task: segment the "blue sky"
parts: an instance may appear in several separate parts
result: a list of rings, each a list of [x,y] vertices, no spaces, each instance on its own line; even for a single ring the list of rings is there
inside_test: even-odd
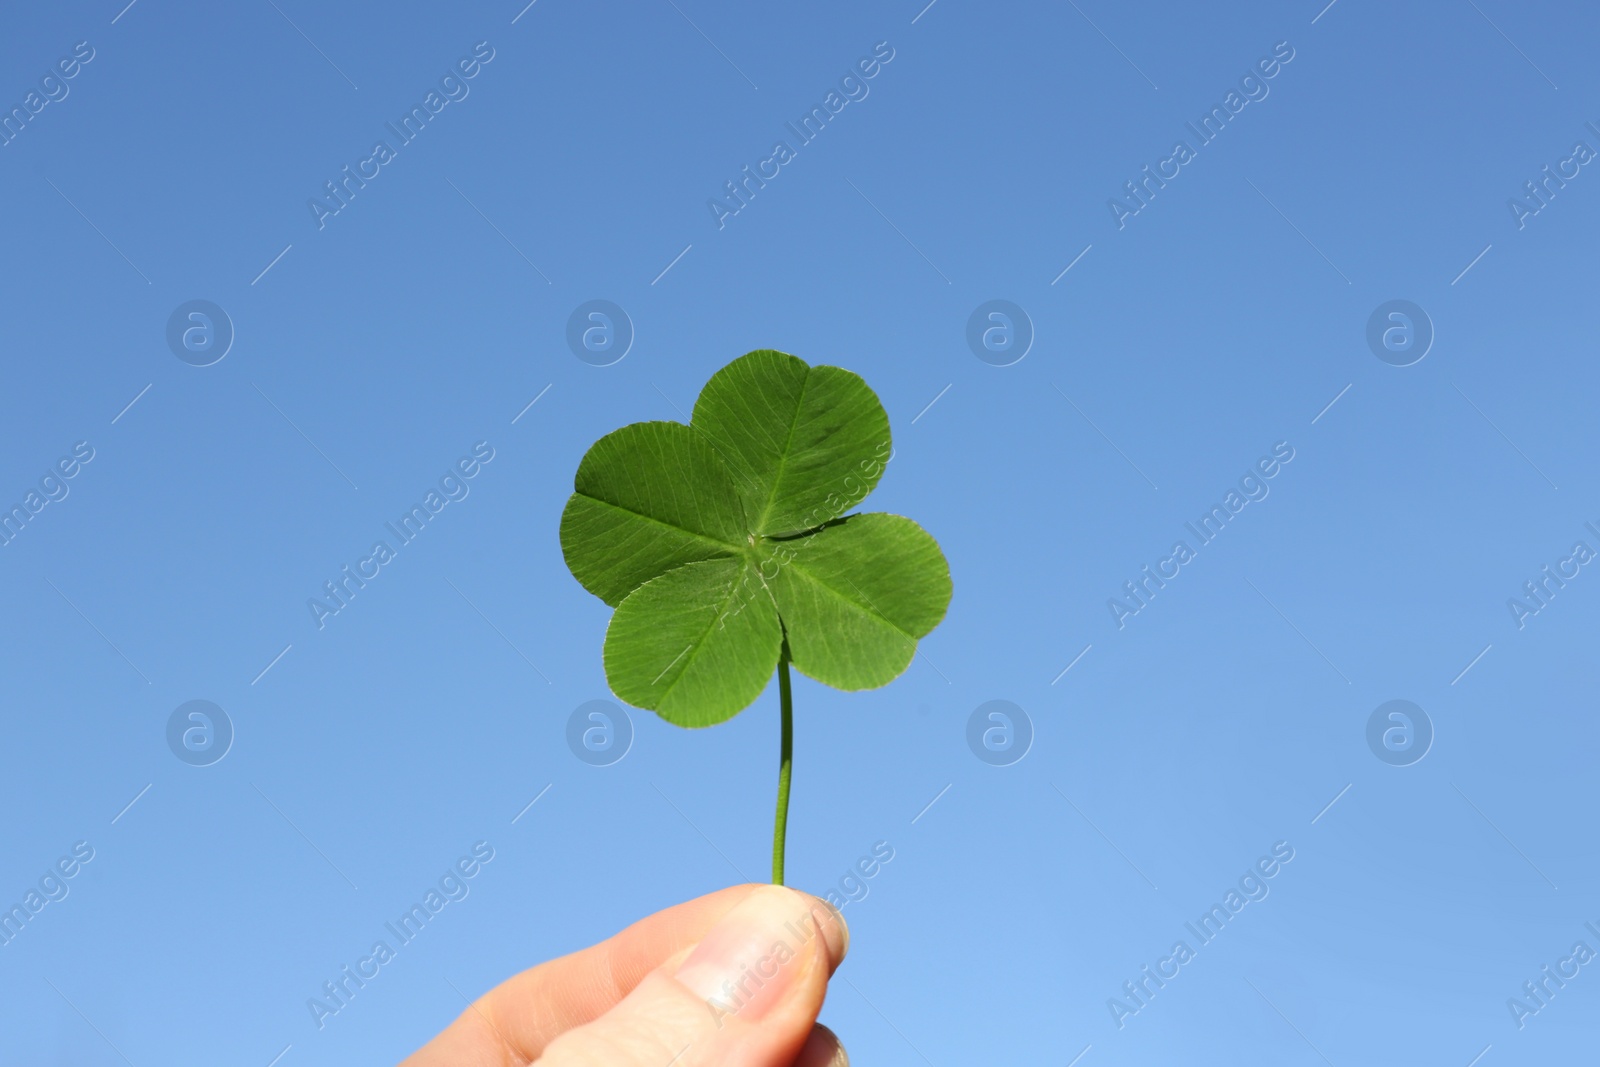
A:
[[[5,205],[0,503],[25,509],[0,552],[6,694],[0,904],[55,894],[0,951],[0,1025],[16,1063],[318,1065],[399,1060],[495,982],[672,903],[767,871],[777,744],[776,691],[716,731],[683,731],[635,709],[626,756],[594,767],[568,749],[568,717],[608,693],[599,653],[609,611],[566,572],[556,527],[585,447],[624,422],[684,418],[709,374],[744,351],[769,346],[861,373],[890,412],[896,455],[865,508],[909,514],[940,539],[955,580],[951,610],[905,675],[881,691],[844,694],[798,678],[789,882],[824,893],[883,841],[894,853],[845,911],[855,941],[823,1015],[860,1063],[1295,1064],[1546,1064],[1591,1046],[1600,977],[1584,965],[1542,1006],[1523,987],[1600,937],[1600,867],[1587,846],[1600,584],[1574,546],[1600,552],[1592,314],[1600,180],[1576,145],[1600,152],[1593,16],[1566,5],[1470,0],[1415,4],[829,3],[773,11],[701,0],[614,6],[573,1],[343,6],[116,1],[22,8],[0,17],[0,103],[13,117],[0,156]],[[320,1029],[306,1004],[476,846],[493,852],[415,941]],[[318,620],[307,605],[432,489],[449,501],[337,614]],[[968,749],[968,718],[994,699],[1023,708],[1034,736],[1025,757],[996,767]],[[222,708],[233,736],[220,760],[196,767],[169,748],[169,719],[196,699]],[[997,299],[1022,309],[1033,343],[1009,366],[968,346],[968,318]],[[601,299],[622,310],[633,340],[621,360],[582,358],[567,343],[573,312]],[[1368,320],[1393,300],[1421,309],[1433,343],[1414,363],[1368,346]],[[1368,746],[1369,718],[1393,699],[1422,709],[1432,745],[1411,758]],[[1204,947],[1187,929],[1277,848],[1293,853]],[[221,309],[233,342],[180,358],[167,336],[193,300]],[[1180,940],[1197,951],[1146,1003],[1123,991]],[[1123,591],[1182,542],[1194,551],[1142,606]],[[747,168],[770,177],[733,214],[725,185]],[[1231,516],[1208,544],[1187,530],[1216,505]],[[832,117],[806,144],[788,127],[820,106]]]

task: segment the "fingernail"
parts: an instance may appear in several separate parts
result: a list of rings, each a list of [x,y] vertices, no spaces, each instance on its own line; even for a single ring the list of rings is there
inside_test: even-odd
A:
[[[818,1022],[813,1029],[795,1062],[797,1067],[849,1067],[849,1057],[842,1044],[832,1030]]]
[[[805,954],[821,950],[834,962],[842,958],[849,939],[841,917],[825,903],[779,886],[759,887],[722,919],[689,955],[675,975],[679,981],[708,1002],[719,1023],[733,1015],[752,1022],[761,1019],[793,989],[809,969]],[[820,937],[824,944],[812,945]]]
[[[842,963],[848,952],[850,941],[849,929],[839,908],[820,898],[814,898],[816,906],[812,910],[828,947],[833,969]]]

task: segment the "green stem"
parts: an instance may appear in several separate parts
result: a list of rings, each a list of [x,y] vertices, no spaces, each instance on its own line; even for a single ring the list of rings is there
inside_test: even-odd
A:
[[[788,647],[785,639],[778,666],[778,673],[781,709],[781,753],[774,835],[772,872],[774,885],[784,885],[784,863],[787,821],[792,768],[793,728],[792,699]]]

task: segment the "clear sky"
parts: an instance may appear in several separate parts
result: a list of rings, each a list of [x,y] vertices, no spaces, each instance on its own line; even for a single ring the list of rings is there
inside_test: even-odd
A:
[[[860,372],[890,412],[895,458],[865,508],[911,515],[940,540],[955,580],[950,612],[906,674],[883,690],[846,694],[797,678],[790,884],[844,893],[855,942],[823,1014],[860,1064],[1550,1064],[1594,1048],[1600,976],[1600,866],[1592,850],[1600,535],[1594,303],[1600,188],[1596,15],[1571,4],[1462,0],[1416,3],[833,2],[756,6],[709,0],[313,5],[300,0],[75,0],[0,14],[0,335],[1,675],[0,904],[26,912],[0,950],[4,1063],[326,1065],[398,1061],[495,982],[674,902],[767,872],[778,743],[776,687],[726,726],[691,733],[634,710],[627,754],[596,767],[568,747],[570,716],[608,693],[599,652],[610,610],[571,579],[556,534],[579,457],[602,434],[633,420],[684,418],[709,374],[746,350],[771,347]],[[307,1006],[432,890],[440,910],[335,1013]],[[971,717],[992,700],[1014,704],[1020,760],[969,746]],[[433,491],[437,508],[408,543],[388,529]],[[348,568],[370,575],[342,607],[323,591]]]

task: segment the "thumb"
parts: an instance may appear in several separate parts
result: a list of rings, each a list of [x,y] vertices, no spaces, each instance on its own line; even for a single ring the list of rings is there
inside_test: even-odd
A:
[[[596,1020],[567,1032],[547,1046],[538,1064],[550,1067],[791,1067],[805,1045],[823,1002],[829,977],[845,955],[849,934],[838,912],[821,900],[787,888],[768,886],[756,889],[706,933],[702,941],[646,976],[629,995]]]

